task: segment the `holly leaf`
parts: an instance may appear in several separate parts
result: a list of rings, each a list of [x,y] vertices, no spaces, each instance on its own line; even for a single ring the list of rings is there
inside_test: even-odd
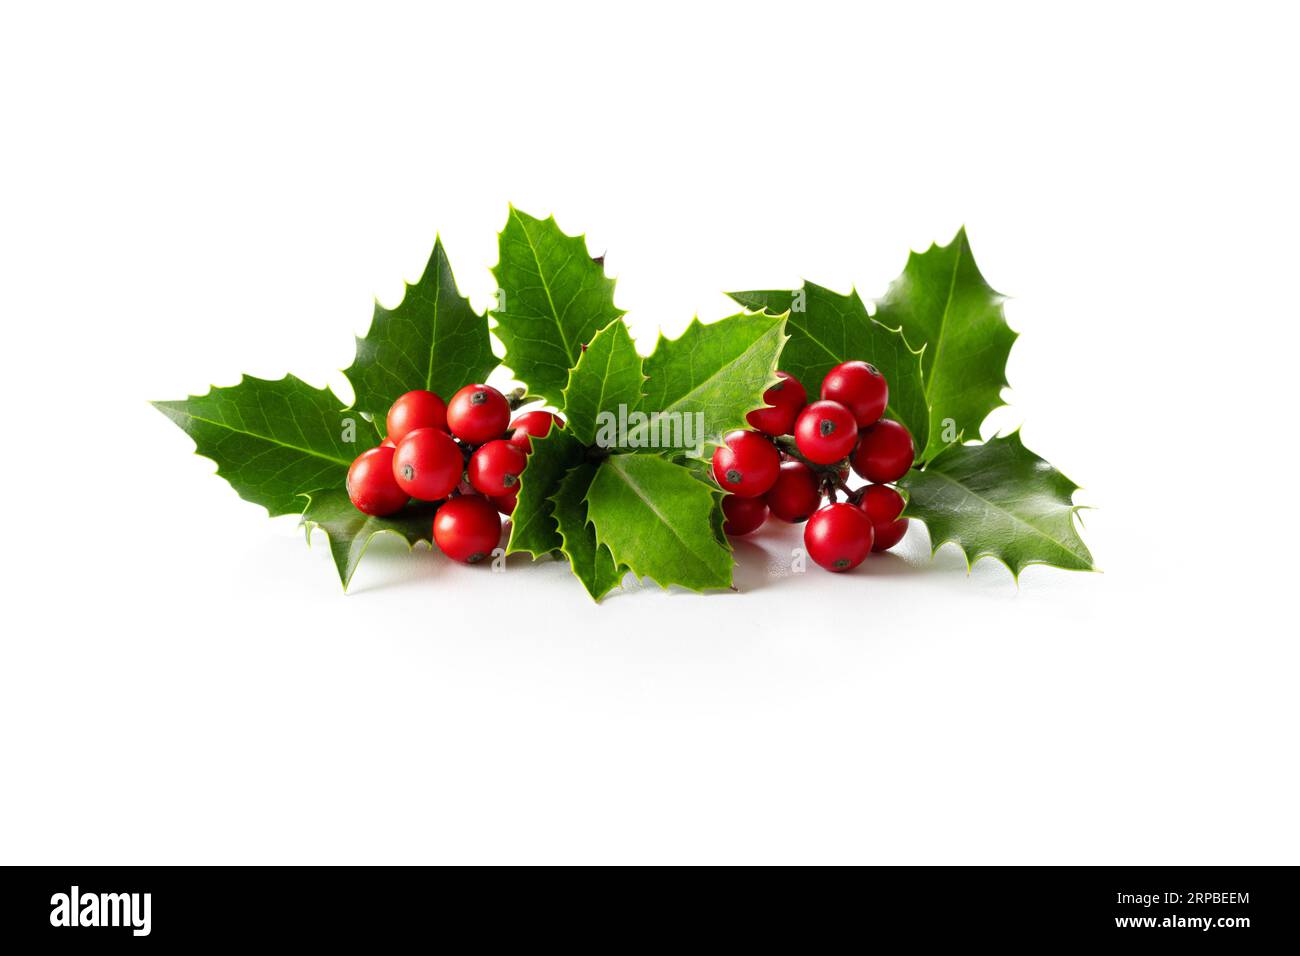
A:
[[[713,515],[722,494],[697,480],[690,471],[659,456],[646,454],[615,454],[600,463],[586,496],[587,511],[598,543],[608,548],[615,563],[630,569],[636,576],[652,578],[665,588],[674,583],[695,591],[730,587],[734,561],[729,548],[715,537]]]
[[[531,437],[532,450],[528,457],[527,465],[521,475],[517,502],[511,518],[511,531],[506,553],[528,552],[537,559],[563,547],[563,543],[554,516],[554,503],[551,499],[558,489],[560,482],[569,469],[584,460],[585,448],[569,429],[552,428],[545,437]]]
[[[428,389],[446,400],[466,384],[483,382],[498,364],[490,345],[487,317],[474,312],[468,300],[460,295],[441,241],[437,239],[424,273],[415,285],[406,284],[403,300],[391,311],[376,303],[373,321],[365,338],[357,338],[355,362],[344,372],[356,393],[354,407],[383,423],[393,400],[412,389]]]
[[[948,541],[956,542],[966,556],[968,567],[984,556],[993,557],[1005,564],[1016,578],[1027,565],[1046,564],[1070,570],[1094,570],[1093,558],[1073,523],[1078,506],[1071,504],[1077,485],[1023,445],[1018,432],[977,445],[951,445],[921,470],[913,470],[899,482],[909,495],[905,513],[926,522],[934,551]]]
[[[652,354],[644,362],[646,381],[641,411],[660,416],[657,428],[652,417],[648,423],[635,424],[627,430],[626,447],[680,447],[691,457],[703,457],[709,445],[718,445],[726,432],[746,426],[746,414],[763,406],[762,393],[779,380],[775,373],[787,337],[785,315],[739,314],[705,325],[695,318],[680,337],[671,341],[661,335]],[[681,432],[695,439],[678,445],[663,443],[664,422],[673,423],[679,417],[682,423]]]
[[[983,419],[1002,404],[1001,391],[1007,384],[1005,368],[1009,352],[1017,336],[1004,321],[1003,297],[989,286],[977,268],[963,227],[948,246],[933,245],[925,253],[910,253],[905,270],[877,304],[876,319],[887,326],[901,328],[908,341],[925,349],[922,358],[926,399],[930,408],[930,434],[923,459],[937,454],[944,443],[942,433],[977,436]],[[952,421],[952,428],[945,430],[945,419]]]
[[[631,411],[640,405],[645,377],[642,373],[642,361],[622,320],[616,320],[595,335],[570,372],[563,405],[569,428],[582,444],[590,446],[595,443],[599,415],[603,410],[616,414],[621,404]]]
[[[499,237],[499,263],[493,270],[499,287],[497,307],[491,311],[497,323],[496,332],[506,348],[504,361],[518,380],[525,383],[531,396],[539,397],[560,408],[569,374],[587,343],[602,329],[625,313],[613,304],[614,281],[605,276],[602,264],[591,258],[583,236],[571,237],[561,232],[553,217],[542,221],[511,207],[507,222]]]
[[[304,506],[303,491],[323,487],[343,488],[350,464],[360,452],[378,441],[368,441],[373,425],[342,409],[342,402],[328,389],[317,389],[290,375],[275,381],[245,375],[236,386],[211,388],[207,395],[151,403],[192,437],[198,454],[216,461],[218,472],[243,499],[266,507],[272,516],[302,512]],[[357,428],[362,429],[362,443],[357,442]]]
[[[312,530],[319,528],[326,533],[331,553],[345,591],[371,539],[377,534],[388,533],[402,536],[411,548],[419,541],[431,542],[433,517],[438,507],[437,503],[411,502],[393,515],[381,517],[367,515],[357,510],[342,487],[329,487],[303,494],[307,501],[302,518],[309,542]]]
[[[881,371],[889,385],[889,404],[884,415],[903,423],[911,433],[919,453],[927,444],[930,418],[922,375],[922,354],[910,348],[902,333],[871,318],[855,289],[846,296],[807,281],[798,291],[779,290],[736,292],[728,294],[746,308],[776,314],[788,312],[787,328],[790,338],[781,356],[781,369],[795,376],[815,399],[823,377],[834,366],[849,360],[869,361]]]
[[[557,491],[551,498],[554,508],[553,514],[562,540],[561,549],[568,559],[573,572],[593,599],[598,601],[608,592],[621,584],[625,570],[616,565],[607,547],[597,542],[595,533],[589,521],[585,498],[598,467],[596,463],[584,462],[568,471],[560,481]]]
[[[711,461],[682,457],[669,459],[682,467],[696,480],[703,483],[712,490],[716,490],[718,486],[712,472]],[[730,550],[730,545],[724,529],[726,520],[722,507],[722,496],[718,496],[715,505],[711,518],[711,522],[714,533],[718,541]]]

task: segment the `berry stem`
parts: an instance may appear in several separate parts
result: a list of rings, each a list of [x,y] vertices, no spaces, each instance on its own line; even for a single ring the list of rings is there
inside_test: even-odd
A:
[[[824,467],[808,460],[798,449],[797,445],[793,439],[787,436],[782,436],[772,439],[780,451],[790,457],[800,461],[812,468],[819,471]]]
[[[790,457],[801,462],[809,467],[820,477],[832,477],[840,487],[847,491],[839,477],[839,469],[845,464],[843,460],[827,465],[818,464],[810,460],[800,452],[794,440],[786,436],[782,436],[773,439],[780,451]]]
[[[834,487],[843,492],[851,498],[860,493],[850,488],[846,482],[836,473],[832,476],[832,482]]]
[[[514,389],[505,395],[509,407],[512,412],[516,410],[525,404],[526,391],[522,386]]]

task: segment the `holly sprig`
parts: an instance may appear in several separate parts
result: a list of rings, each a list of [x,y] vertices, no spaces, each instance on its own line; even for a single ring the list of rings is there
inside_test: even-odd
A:
[[[1016,578],[1027,565],[1044,564],[1072,570],[1094,570],[1094,562],[1074,523],[1080,506],[1072,504],[1077,485],[1024,446],[1018,434],[968,444],[989,413],[1003,405],[1007,357],[1017,335],[1004,320],[1003,299],[986,281],[977,267],[964,226],[950,244],[910,253],[904,270],[870,312],[854,289],[846,296],[810,283],[795,291],[731,292],[732,298],[751,309],[789,310],[790,343],[782,360],[782,367],[813,382],[838,362],[864,357],[876,364],[890,384],[890,406],[885,414],[909,427],[917,447],[917,463],[899,483],[909,498],[904,514],[927,524],[933,552],[950,541],[961,547],[969,566],[985,556],[1001,561]]]
[[[799,289],[730,293],[745,311],[706,325],[696,318],[676,340],[663,337],[642,357],[614,300],[615,283],[581,237],[512,207],[499,238],[496,305],[480,313],[459,292],[443,244],[437,239],[425,270],[393,310],[377,305],[368,335],[357,339],[355,360],[344,372],[356,395],[352,405],[291,375],[275,382],[246,376],[236,385],[154,405],[188,433],[240,496],[265,507],[271,515],[299,514],[307,531],[323,530],[345,590],[373,535],[397,534],[411,546],[428,540],[436,504],[413,503],[394,516],[372,518],[353,509],[343,486],[352,459],[384,438],[384,413],[396,397],[417,387],[448,396],[462,385],[484,381],[498,366],[491,335],[504,345],[504,363],[523,386],[514,399],[542,401],[561,412],[568,425],[532,439],[532,452],[522,476],[505,552],[565,560],[592,598],[599,600],[631,573],[663,585],[705,590],[731,587],[735,559],[722,527],[721,490],[707,477],[707,459],[726,433],[741,427],[776,379],[777,366],[812,386],[839,362],[866,358],[879,368],[891,386],[887,416],[902,422],[916,439],[917,464],[899,484],[908,497],[906,514],[927,523],[933,548],[954,541],[971,562],[990,555],[1018,573],[1032,563],[1087,570],[1094,563],[1075,526],[1074,483],[1023,446],[1018,433],[975,445],[964,441],[1002,401],[1007,356],[1016,336],[1004,320],[1001,297],[979,274],[964,228],[950,244],[911,254],[903,273],[875,303],[807,282]],[[825,491],[855,495],[833,468],[817,468]]]

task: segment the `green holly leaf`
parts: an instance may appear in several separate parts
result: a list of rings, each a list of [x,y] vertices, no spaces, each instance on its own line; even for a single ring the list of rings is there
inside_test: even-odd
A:
[[[419,541],[431,542],[433,517],[438,507],[437,503],[411,502],[393,515],[382,517],[366,515],[354,506],[343,487],[329,487],[306,493],[302,496],[308,500],[301,519],[310,542],[312,529],[319,528],[328,536],[330,550],[345,591],[371,539],[377,534],[388,533],[402,536],[411,548]]]
[[[618,454],[601,461],[586,496],[587,509],[598,543],[608,548],[616,565],[625,566],[638,576],[651,578],[665,588],[674,583],[693,590],[730,587],[734,560],[728,547],[716,539],[714,513],[722,493],[698,481],[689,470],[653,454]]]
[[[640,406],[645,377],[642,373],[642,362],[625,324],[620,320],[616,320],[595,335],[571,372],[565,389],[563,406],[569,429],[583,445],[595,444],[599,414],[604,411],[617,414],[620,404],[631,410]]]
[[[827,371],[844,361],[857,360],[869,361],[881,371],[889,385],[889,404],[885,415],[904,424],[911,433],[919,453],[927,445],[930,416],[923,382],[921,353],[912,349],[899,331],[871,318],[855,289],[846,296],[807,281],[799,291],[768,290],[728,293],[734,299],[747,308],[777,314],[788,312],[787,328],[790,338],[781,356],[781,369],[795,376],[814,398]]]
[[[551,498],[554,508],[554,516],[562,542],[561,549],[568,559],[573,572],[593,599],[598,601],[608,592],[621,584],[625,569],[617,567],[608,549],[597,542],[594,530],[589,522],[587,506],[585,499],[598,467],[596,463],[584,462],[568,471],[560,481],[557,491]]]
[[[978,437],[980,425],[991,411],[1004,404],[1000,394],[1007,385],[1005,367],[1009,352],[1017,336],[1005,322],[1002,297],[989,286],[977,268],[963,227],[948,246],[933,245],[925,253],[910,253],[904,273],[892,283],[884,298],[877,303],[876,320],[890,327],[900,327],[910,344],[925,347],[922,359],[926,398],[930,407],[930,431],[924,459],[931,457],[956,434]]]
[[[511,518],[511,532],[506,553],[528,552],[538,559],[561,548],[563,544],[554,516],[554,503],[551,499],[568,470],[585,459],[585,447],[572,434],[569,428],[552,428],[545,437],[532,437],[527,465],[521,475],[517,502]]]
[[[718,486],[712,472],[711,462],[706,460],[682,457],[669,458],[675,463],[682,467],[696,480],[703,483],[711,490],[716,490]],[[726,518],[721,506],[723,496],[717,496],[715,506],[711,518],[711,522],[714,533],[718,541],[730,550],[730,544],[724,530]]]
[[[441,241],[437,239],[424,273],[415,285],[406,284],[403,300],[391,311],[376,303],[371,327],[365,338],[357,338],[355,361],[345,372],[356,393],[354,407],[383,423],[394,399],[413,389],[430,389],[446,400],[464,385],[484,382],[498,363],[491,349],[487,318],[473,310],[468,300],[460,295]]]
[[[545,399],[550,404],[560,408],[569,372],[597,332],[625,313],[613,304],[614,281],[605,276],[602,264],[591,258],[583,236],[571,237],[561,231],[553,219],[539,220],[511,207],[507,222],[499,237],[499,263],[493,270],[499,286],[497,308],[491,311],[497,322],[496,331],[506,349],[504,361],[518,380],[526,383],[530,395]]]
[[[213,388],[205,395],[178,401],[153,402],[154,406],[192,437],[198,454],[216,461],[217,471],[243,499],[266,507],[272,516],[302,512],[305,502],[300,493],[325,486],[343,489],[350,464],[358,454],[378,441],[373,425],[342,409],[342,402],[328,389],[316,389],[294,376],[272,381],[245,375],[235,387]]]
[[[992,557],[1004,563],[1016,577],[1027,565],[1046,564],[1070,570],[1094,570],[1093,558],[1075,527],[1072,496],[1079,486],[1024,447],[1018,432],[977,445],[951,445],[921,470],[913,470],[899,483],[909,494],[905,513],[926,522],[934,551],[948,541],[956,542],[965,554],[969,566],[982,557]]]
[[[641,411],[661,415],[657,428],[653,421],[628,428],[626,447],[679,447],[692,457],[701,457],[729,431],[746,427],[746,414],[763,406],[762,393],[778,380],[775,373],[787,336],[784,315],[738,314],[707,325],[695,318],[680,337],[671,341],[660,336],[653,353],[644,362],[646,381]],[[683,436],[689,433],[694,441],[674,444],[661,441],[669,423],[675,437],[678,418]]]

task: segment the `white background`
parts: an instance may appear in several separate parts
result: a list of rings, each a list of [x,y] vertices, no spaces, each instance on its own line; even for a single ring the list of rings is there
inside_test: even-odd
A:
[[[288,862],[804,862],[1297,863],[1297,850],[1294,403],[1298,242],[1295,22],[1282,5],[933,5],[701,4],[493,4],[337,9],[329,5],[8,5],[0,19],[0,282],[2,286],[5,529],[0,682],[0,861],[53,863]],[[1024,423],[1025,442],[1085,487],[1087,536],[1103,575],[1030,568],[1018,585],[993,561],[967,571],[951,546],[930,561],[924,530],[850,576],[769,574],[799,538],[767,532],[739,548],[738,594],[697,595],[634,585],[595,607],[561,565],[512,563],[501,576],[380,541],[343,596],[323,542],[239,499],[181,432],[145,403],[288,371],[337,388],[376,298],[392,306],[441,232],[462,289],[484,309],[508,201],[582,233],[605,259],[642,350],[691,319],[729,314],[722,289],[791,286],[803,277],[876,297],[917,249],[968,226],[976,258],[1022,336],[1010,357],[1011,405],[986,423],[985,434]]]

